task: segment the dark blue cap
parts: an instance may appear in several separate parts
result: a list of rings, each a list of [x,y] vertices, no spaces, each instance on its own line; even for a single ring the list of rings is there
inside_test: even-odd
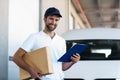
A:
[[[44,15],[46,17],[50,15],[59,15],[57,16],[62,17],[59,10],[58,9],[54,7],[51,7],[47,9]]]

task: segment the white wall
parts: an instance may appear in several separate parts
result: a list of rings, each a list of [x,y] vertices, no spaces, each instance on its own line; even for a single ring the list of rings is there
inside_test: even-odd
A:
[[[8,64],[8,0],[0,0],[0,80],[7,80],[8,76],[7,78],[8,68],[7,70]]]
[[[9,55],[13,55],[13,54],[15,51],[21,44],[31,33],[38,32],[39,28],[39,0],[10,0],[9,7]]]
[[[9,41],[8,51],[9,56],[13,56],[16,51],[27,37],[32,33],[40,31],[39,30],[39,0],[9,0],[9,38],[8,42]],[[19,80],[18,67],[11,61],[9,61],[9,67],[8,65],[9,71],[8,70],[9,74],[8,72],[9,77],[9,80]]]

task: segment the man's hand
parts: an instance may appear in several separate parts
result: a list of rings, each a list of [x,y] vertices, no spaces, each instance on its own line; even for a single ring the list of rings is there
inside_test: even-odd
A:
[[[72,62],[76,63],[77,62],[80,60],[80,55],[77,53],[72,56],[71,57]]]
[[[29,72],[32,78],[37,79],[38,79],[43,76],[41,71],[37,69],[31,68]]]
[[[62,65],[62,70],[64,71],[70,68],[72,65],[80,60],[80,55],[77,53],[72,56],[71,57],[71,62],[63,62]]]

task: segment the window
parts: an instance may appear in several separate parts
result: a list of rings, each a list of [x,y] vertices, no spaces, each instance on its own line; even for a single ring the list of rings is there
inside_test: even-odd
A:
[[[71,47],[73,43],[77,43],[86,44],[88,45],[88,48],[82,53],[81,54],[81,60],[120,60],[120,40],[73,40],[69,41],[70,40],[66,41],[67,46],[67,50]]]

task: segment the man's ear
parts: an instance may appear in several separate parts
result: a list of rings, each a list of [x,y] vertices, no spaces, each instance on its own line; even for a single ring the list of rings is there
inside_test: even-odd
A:
[[[45,16],[44,19],[45,23],[47,19]]]

